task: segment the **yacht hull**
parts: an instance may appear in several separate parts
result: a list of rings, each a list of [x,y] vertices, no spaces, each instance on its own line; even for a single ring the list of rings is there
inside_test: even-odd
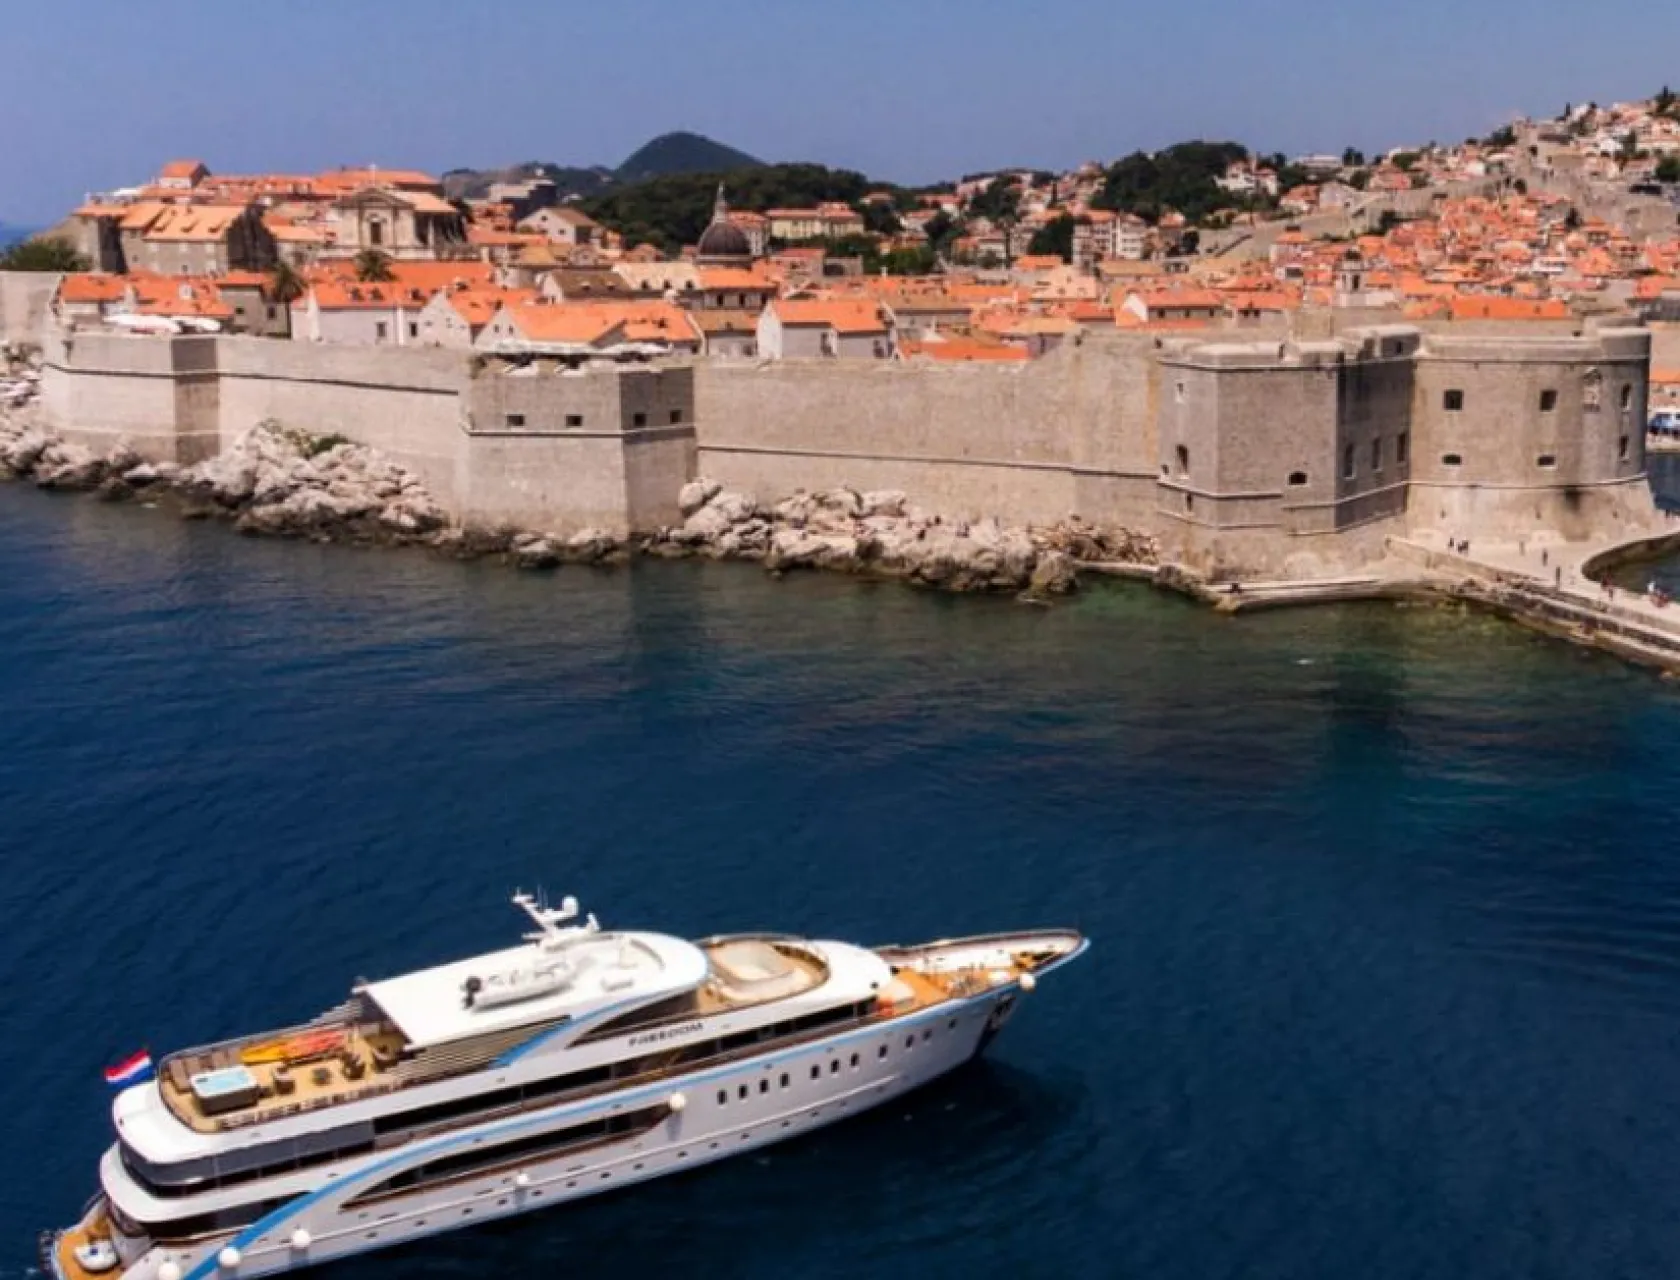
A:
[[[124,1259],[122,1280],[222,1280],[283,1274],[472,1226],[575,1201],[795,1137],[891,1101],[944,1075],[982,1053],[1035,981],[1031,975],[962,998],[946,1000],[909,1014],[874,1020],[814,1039],[583,1100],[454,1129],[336,1169],[317,1189],[291,1200],[243,1230],[177,1244],[116,1240]],[[905,965],[936,968],[951,948],[1019,946],[1020,934],[1003,941],[973,940],[882,953]],[[86,1280],[59,1239],[44,1258],[59,1280]],[[1040,966],[1039,972],[1069,960],[1085,948],[1082,940]],[[544,1149],[544,1141],[571,1133],[591,1139]],[[623,1134],[602,1133],[603,1125],[626,1123]],[[424,1171],[449,1168],[441,1179]]]

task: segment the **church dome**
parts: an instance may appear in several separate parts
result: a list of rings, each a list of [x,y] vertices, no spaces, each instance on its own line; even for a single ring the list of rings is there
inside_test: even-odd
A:
[[[750,242],[745,232],[738,225],[723,219],[713,221],[700,236],[697,247],[697,255],[702,258],[745,258],[751,256]]]

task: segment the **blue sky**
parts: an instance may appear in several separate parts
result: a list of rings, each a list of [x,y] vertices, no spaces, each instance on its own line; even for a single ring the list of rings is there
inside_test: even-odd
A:
[[[194,156],[219,172],[304,171],[364,162],[439,170],[537,159],[614,165],[654,133],[690,128],[768,159],[810,159],[908,183],[1018,163],[1057,167],[1192,137],[1232,138],[1271,152],[1380,147],[1483,133],[1518,112],[1555,114],[1566,102],[1643,97],[1680,72],[1680,4],[1619,0],[1564,5],[1552,0],[1411,0],[1401,5],[1333,0],[1205,0],[1154,5],[1125,0],[848,0],[844,3],[628,0],[241,0],[223,4],[79,0],[47,8],[28,6],[5,24],[7,74],[0,78],[0,221],[38,225],[54,219],[87,192],[145,179],[167,158]]]

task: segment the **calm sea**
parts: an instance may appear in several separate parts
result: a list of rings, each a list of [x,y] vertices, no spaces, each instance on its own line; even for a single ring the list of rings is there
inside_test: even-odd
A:
[[[908,1100],[809,1139],[643,1188],[356,1263],[357,1279],[507,1275],[863,1276],[1366,1277],[1668,1277],[1680,1266],[1680,693],[1657,679],[1476,615],[1372,605],[1226,619],[1139,587],[1100,589],[1051,611],[732,566],[665,565],[534,577],[414,555],[256,542],[152,513],[0,485],[0,1102],[0,1275],[26,1272],[36,1228],[66,1222],[88,1196],[109,1126],[101,1066],[142,1044],[159,1050],[305,1017],[342,999],[350,982],[506,944],[520,926],[505,897],[518,886],[576,893],[605,923],[693,933],[761,927],[885,942],[1037,924],[1075,924],[1096,940],[1090,955],[1041,986],[981,1064]]]

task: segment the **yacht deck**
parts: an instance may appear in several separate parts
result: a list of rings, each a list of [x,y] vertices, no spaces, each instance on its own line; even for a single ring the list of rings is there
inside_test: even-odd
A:
[[[61,1233],[53,1245],[55,1262],[65,1280],[109,1280],[116,1272],[112,1271],[98,1272],[90,1271],[77,1259],[76,1250],[93,1241],[108,1240],[111,1236],[102,1211],[89,1219]]]
[[[251,1051],[285,1041],[288,1037],[261,1037],[200,1052],[172,1056],[164,1061],[157,1084],[170,1112],[195,1130],[208,1133],[258,1123],[390,1091],[400,1084],[393,1071],[405,1042],[399,1032],[386,1027],[354,1025],[324,1030],[342,1032],[342,1041],[328,1051],[302,1057],[250,1062]],[[192,1078],[200,1073],[225,1071],[242,1067],[255,1081],[255,1098],[209,1115],[192,1085]]]

